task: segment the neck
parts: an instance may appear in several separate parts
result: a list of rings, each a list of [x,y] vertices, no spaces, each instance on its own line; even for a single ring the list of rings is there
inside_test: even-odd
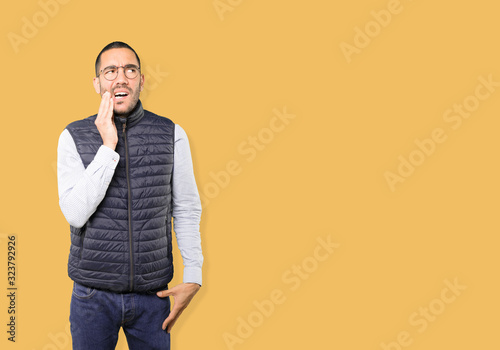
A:
[[[120,119],[120,121],[124,122],[126,121],[128,125],[132,125],[139,121],[143,116],[144,112],[141,101],[139,99],[135,107],[127,114],[115,114],[115,118]]]

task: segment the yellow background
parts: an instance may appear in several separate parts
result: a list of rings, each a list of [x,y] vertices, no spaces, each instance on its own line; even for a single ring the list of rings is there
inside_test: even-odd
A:
[[[18,235],[17,343],[7,342],[6,326],[0,326],[1,349],[71,349],[68,328],[72,281],[66,276],[70,241],[68,226],[59,208],[55,167],[58,137],[68,123],[96,113],[100,102],[92,86],[94,59],[103,46],[116,39],[127,42],[138,51],[144,66],[163,74],[146,74],[147,95],[142,98],[145,108],[172,119],[187,131],[191,145],[199,193],[212,196],[203,211],[201,229],[205,259],[204,285],[173,329],[172,349],[382,349],[381,343],[392,344],[402,332],[411,338],[409,349],[499,349],[499,231],[498,210],[500,194],[498,165],[500,90],[498,86],[456,130],[442,118],[446,111],[474,95],[481,76],[500,83],[500,6],[491,0],[453,1],[400,0],[399,11],[377,29],[372,11],[387,10],[390,0],[341,1],[221,0],[230,9],[219,16],[212,1],[66,1],[43,23],[43,6],[35,0],[9,3],[1,13],[1,160],[0,255],[1,273],[0,324],[7,324],[7,235]],[[438,127],[448,136],[393,192],[383,174],[398,172],[399,156],[406,158],[418,149],[413,140],[427,140]],[[251,137],[265,136],[276,109],[296,116],[251,160],[238,148]],[[245,339],[238,335],[238,321],[258,316],[256,304],[268,299],[274,290],[282,291],[284,298]],[[230,161],[237,161],[241,170],[214,193],[212,173],[222,172]],[[408,320],[415,312],[431,306],[440,313],[423,331]],[[340,44],[355,45],[356,28],[364,32],[367,26],[373,36],[347,61]],[[43,24],[25,43],[13,46],[8,35],[22,35],[23,18]],[[318,239],[328,239],[340,245],[322,262],[314,259]],[[441,295],[447,280],[467,287],[451,303],[443,304]],[[309,272],[296,289],[282,277],[304,263]],[[182,260],[175,250],[176,273],[172,286],[182,280]],[[237,336],[242,342],[228,347],[223,334]],[[117,349],[127,349],[122,332]]]

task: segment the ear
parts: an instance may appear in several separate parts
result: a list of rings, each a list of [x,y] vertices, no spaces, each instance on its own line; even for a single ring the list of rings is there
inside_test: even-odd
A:
[[[94,77],[93,80],[93,82],[94,88],[97,94],[100,94],[101,91],[99,79],[98,77]]]
[[[143,90],[144,84],[145,79],[144,74],[141,74],[140,85],[140,92],[144,91]]]

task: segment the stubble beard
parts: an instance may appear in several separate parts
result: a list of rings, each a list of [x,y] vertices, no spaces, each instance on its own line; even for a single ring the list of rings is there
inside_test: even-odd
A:
[[[133,92],[133,93],[129,95],[130,101],[130,105],[125,111],[121,111],[121,112],[114,109],[114,115],[118,116],[119,117],[128,117],[130,114],[134,109],[136,107],[139,100],[140,91],[139,89],[134,91]]]
[[[136,107],[139,100],[140,94],[140,87],[139,87],[135,90],[127,88],[127,89],[132,90],[132,93],[128,95],[131,100],[130,106],[124,111],[117,111],[116,108],[113,108],[113,115],[117,117],[125,118],[129,116],[129,115],[134,109]]]

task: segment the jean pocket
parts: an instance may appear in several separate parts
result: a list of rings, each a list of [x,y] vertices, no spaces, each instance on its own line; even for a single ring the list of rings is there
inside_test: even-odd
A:
[[[74,296],[80,299],[88,299],[92,297],[96,292],[97,291],[95,288],[84,286],[76,282],[74,282],[73,292],[72,292]]]

